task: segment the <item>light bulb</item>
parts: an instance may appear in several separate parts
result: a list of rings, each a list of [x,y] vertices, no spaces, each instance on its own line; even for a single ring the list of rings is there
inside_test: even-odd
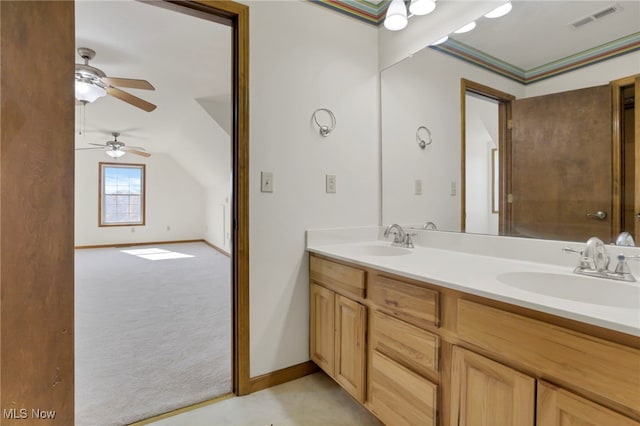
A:
[[[476,27],[476,23],[477,22],[473,21],[468,24],[467,24],[455,31],[454,32],[459,34],[468,32],[472,30]]]
[[[407,15],[407,10],[403,0],[392,0],[392,1],[387,10],[387,14],[384,23],[385,28],[392,31],[397,31],[405,28],[408,22]]]
[[[434,0],[412,0],[409,7],[409,11],[414,15],[426,15],[432,12],[436,8],[436,4]]]
[[[485,18],[496,18],[501,17],[507,14],[511,11],[512,7],[512,6],[511,2],[508,2],[501,5],[483,16],[487,17]]]
[[[445,36],[432,43],[431,46],[433,46],[441,44],[447,41],[449,37],[447,36]]]

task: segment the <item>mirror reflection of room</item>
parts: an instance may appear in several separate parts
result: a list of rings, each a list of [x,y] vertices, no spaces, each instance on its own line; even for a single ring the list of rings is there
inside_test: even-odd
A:
[[[471,32],[450,35],[444,43],[425,48],[382,72],[382,222],[419,227],[428,221],[435,222],[439,230],[574,241],[583,241],[594,235],[612,244],[623,231],[638,240],[635,215],[639,213],[636,180],[637,137],[634,88],[638,70],[639,6],[637,2],[620,2],[616,8],[602,2],[515,2],[510,14],[496,19],[485,19]],[[504,94],[504,117],[500,118],[497,110],[490,121],[473,107],[497,100],[477,90],[465,90],[465,81]],[[429,125],[435,142],[420,153],[412,143],[411,134],[419,124]],[[423,191],[419,196],[413,192],[414,180],[422,180]],[[578,26],[578,17],[599,16]],[[595,13],[606,7],[607,13]]]

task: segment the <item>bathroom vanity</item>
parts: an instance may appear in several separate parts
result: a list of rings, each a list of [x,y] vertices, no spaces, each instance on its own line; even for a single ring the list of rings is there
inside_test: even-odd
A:
[[[326,244],[313,237],[308,240],[310,283],[310,358],[386,425],[529,425],[597,425],[640,426],[640,288],[637,283],[618,283],[586,277],[573,278],[571,268],[419,246],[412,250],[391,247],[390,243],[378,240]],[[575,297],[562,292],[572,291],[576,286],[586,285]],[[608,297],[608,289],[621,294]],[[539,282],[541,291],[536,293],[535,282]]]

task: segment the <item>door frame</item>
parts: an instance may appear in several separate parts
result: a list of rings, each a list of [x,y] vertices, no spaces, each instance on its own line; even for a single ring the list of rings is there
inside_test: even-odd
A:
[[[517,98],[513,95],[467,79],[461,78],[460,100],[461,112],[461,181],[460,189],[461,205],[460,231],[465,233],[466,225],[466,97],[467,93],[476,94],[498,102],[499,128],[498,136],[499,188],[499,235],[510,235],[511,211],[508,196],[511,192],[510,180],[511,168],[511,102]]]
[[[623,200],[624,181],[622,160],[623,144],[623,128],[622,128],[624,109],[622,103],[622,92],[625,87],[635,85],[636,89],[635,108],[635,128],[636,156],[636,170],[638,170],[638,163],[640,160],[638,141],[640,137],[640,123],[638,123],[640,117],[639,102],[637,96],[638,89],[640,86],[640,73],[626,77],[610,81],[612,100],[612,210],[611,236],[615,238],[622,230],[622,218],[624,213]],[[640,212],[640,200],[638,196],[638,188],[636,188],[635,206],[636,214]],[[640,224],[640,219],[636,215],[636,235]],[[634,239],[638,236],[634,235]]]

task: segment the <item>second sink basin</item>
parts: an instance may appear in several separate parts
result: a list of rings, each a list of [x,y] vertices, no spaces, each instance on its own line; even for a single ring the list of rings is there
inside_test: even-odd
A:
[[[585,277],[577,275],[536,272],[512,272],[498,275],[497,279],[504,284],[529,292],[578,302],[632,309],[640,309],[640,287],[635,283],[631,284],[607,279]]]

